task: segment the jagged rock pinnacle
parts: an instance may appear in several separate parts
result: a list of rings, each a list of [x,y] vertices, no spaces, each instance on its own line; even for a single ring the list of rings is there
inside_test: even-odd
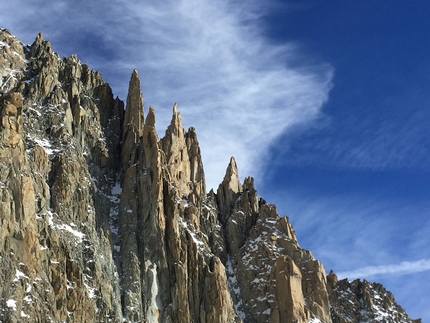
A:
[[[128,93],[124,121],[124,129],[131,128],[131,131],[135,132],[139,138],[143,132],[144,118],[142,94],[140,86],[140,80],[138,75],[137,70],[134,70],[131,76]]]
[[[41,32],[39,32],[36,37],[35,42],[42,42],[44,39],[43,33]]]
[[[191,171],[189,157],[185,136],[185,132],[182,126],[181,116],[177,108],[177,104],[175,103],[172,109],[172,118],[170,124],[166,130],[165,135],[161,142],[164,152],[165,150],[167,164],[173,180],[181,193],[185,196],[188,196],[190,189],[189,183],[191,179],[190,176]]]
[[[149,110],[145,123],[145,126],[148,127],[155,127],[156,119],[155,115],[155,111],[153,107],[151,106],[150,105]]]
[[[217,200],[222,216],[222,220],[226,218],[228,214],[227,213],[238,196],[242,189],[239,178],[237,166],[235,159],[231,156],[229,164],[227,168],[226,173],[222,182],[219,186],[217,192]]]
[[[334,270],[330,270],[329,275],[328,273],[327,278],[328,286],[333,287],[334,287],[337,282],[338,282],[338,278],[336,274],[332,271]]]
[[[237,165],[234,157],[232,156],[230,159],[229,165],[228,165],[224,179],[222,183],[223,184],[227,184],[229,189],[230,189],[235,193],[237,193],[241,191],[241,186],[239,178]]]
[[[186,135],[186,143],[188,151],[190,164],[190,179],[193,186],[193,195],[195,198],[195,200],[202,200],[202,198],[206,192],[205,177],[200,147],[197,137],[196,131],[194,127],[190,127]],[[189,200],[196,204],[196,201],[192,201],[192,199]]]
[[[183,138],[184,136],[184,131],[182,126],[182,122],[180,114],[178,111],[177,107],[177,103],[176,102],[173,106],[172,110],[173,110],[171,122],[167,130],[166,131],[166,136],[169,135],[171,136],[173,134],[179,138]]]
[[[135,69],[131,75],[125,113],[123,102],[114,98],[108,84],[103,81],[100,74],[79,61],[76,55],[61,59],[39,33],[30,49],[7,31],[0,29],[0,322],[168,322],[243,323],[375,322],[383,320],[395,323],[414,323],[381,285],[358,281],[350,283],[346,280],[336,282],[332,274],[326,279],[324,268],[311,252],[300,247],[287,217],[279,217],[275,207],[258,198],[253,179],[248,176],[241,185],[235,158],[231,158],[217,194],[205,192],[203,165],[195,129],[184,130],[176,103],[173,107],[173,116],[164,138],[159,140],[156,132],[154,110],[151,106],[145,120],[139,76]]]
[[[140,80],[137,71],[135,69],[130,78],[126,107],[123,124],[122,141],[122,148],[121,159],[124,166],[134,162],[136,145],[140,140],[143,134],[144,124],[143,104],[141,88],[140,87]]]

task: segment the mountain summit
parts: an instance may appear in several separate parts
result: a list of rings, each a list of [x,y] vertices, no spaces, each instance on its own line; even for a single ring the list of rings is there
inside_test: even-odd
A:
[[[132,72],[126,104],[113,96],[111,89],[98,73],[79,61],[76,55],[62,59],[40,33],[31,47],[24,45],[6,29],[0,29],[0,322],[206,322],[272,322],[414,322],[395,301],[393,295],[378,283],[338,281],[332,271],[327,277],[323,266],[309,251],[300,247],[288,217],[280,217],[274,206],[259,198],[251,176],[240,182],[236,162],[232,157],[217,192],[206,192],[204,170],[195,128],[183,129],[176,103],[173,107],[172,119],[162,139],[157,137],[155,112],[151,106],[145,117],[138,71]]]

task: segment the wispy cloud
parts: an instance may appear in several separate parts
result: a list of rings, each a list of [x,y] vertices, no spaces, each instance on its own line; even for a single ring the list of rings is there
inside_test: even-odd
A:
[[[293,43],[275,45],[266,40],[258,20],[264,13],[264,8],[255,0],[242,5],[235,1],[218,0],[212,1],[152,1],[144,3],[114,0],[109,2],[101,1],[79,2],[57,1],[53,7],[37,0],[33,5],[19,1],[9,4],[0,14],[0,20],[9,23],[7,27],[17,34],[42,31],[51,39],[55,50],[65,55],[75,52],[92,67],[101,71],[107,81],[113,86],[114,92],[125,98],[129,76],[133,68],[137,68],[141,76],[145,106],[153,105],[157,111],[159,133],[164,130],[170,118],[170,109],[174,102],[178,102],[185,126],[195,126],[201,145],[208,186],[215,187],[221,181],[230,156],[236,157],[241,175],[257,176],[268,157],[268,149],[279,136],[295,126],[309,124],[321,114],[321,107],[327,99],[330,90],[333,68],[327,64],[295,64],[302,56],[299,45]],[[21,12],[21,6],[29,9]],[[4,19],[12,15],[14,19]]]
[[[355,279],[353,278],[373,277],[381,275],[404,275],[408,274],[421,272],[430,270],[430,259],[421,259],[417,261],[405,261],[398,264],[394,264],[375,266],[370,266],[349,271],[341,272],[337,273],[338,278],[344,278]]]
[[[304,191],[297,187],[292,187],[288,190],[284,189],[265,192],[265,196],[271,196],[270,202],[276,204],[278,211],[282,214],[287,214],[293,224],[299,241],[302,247],[311,250],[317,259],[321,260],[327,270],[333,269],[337,274],[354,271],[358,268],[377,268],[386,264],[402,263],[411,259],[430,259],[426,248],[430,243],[430,237],[429,233],[430,223],[427,219],[430,205],[426,200],[399,200],[394,201],[368,195],[361,195],[346,193],[340,196],[316,195],[308,190]]]
[[[346,101],[342,112],[337,111],[334,115],[325,117],[316,127],[296,136],[284,150],[279,145],[279,163],[294,166],[309,165],[328,168],[376,170],[387,170],[412,169],[427,170],[430,162],[430,138],[427,134],[427,130],[430,119],[430,113],[427,108],[430,103],[430,96],[426,93],[415,90],[413,85],[406,85],[402,95],[398,97],[374,98],[369,98],[367,104],[374,106],[373,112],[366,113],[362,112],[360,104]],[[384,89],[380,89],[381,95],[383,97]]]
[[[368,195],[345,194],[333,196],[327,194],[323,196],[297,187],[290,187],[289,189],[269,191],[265,196],[271,196],[269,202],[276,203],[278,212],[282,214],[287,213],[294,228],[301,246],[312,251],[313,255],[322,262],[327,272],[331,269],[341,278],[355,279],[360,278],[382,283],[387,290],[392,291],[400,305],[405,308],[412,317],[423,317],[423,310],[430,300],[427,291],[430,286],[426,277],[430,268],[430,261],[428,249],[430,242],[430,222],[428,218],[430,207],[428,200],[386,200]]]

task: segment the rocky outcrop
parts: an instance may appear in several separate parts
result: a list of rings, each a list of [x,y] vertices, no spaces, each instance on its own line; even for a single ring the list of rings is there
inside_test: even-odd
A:
[[[121,257],[124,317],[132,322],[146,319],[150,322],[223,322],[234,321],[235,316],[229,291],[226,284],[224,264],[209,251],[204,236],[200,231],[199,218],[202,206],[202,193],[204,193],[204,181],[203,170],[195,131],[191,130],[189,135],[184,130],[175,104],[173,111],[172,122],[162,140],[158,139],[155,127],[155,111],[151,107],[144,123],[140,115],[142,107],[139,80],[135,71],[131,78],[124,123],[125,134],[122,142],[133,142],[133,145],[122,145],[123,175],[121,182],[122,189],[119,206],[120,257]],[[136,123],[129,120],[141,120]]]
[[[113,156],[118,156],[119,143],[116,125],[121,118],[123,108],[119,100],[114,100],[109,86],[102,81],[99,73],[92,71],[80,63],[74,55],[64,60],[52,51],[48,42],[39,34],[32,46],[24,46],[6,30],[1,30],[3,64],[0,69],[4,75],[9,70],[8,76],[2,78],[1,108],[2,124],[0,132],[1,178],[1,229],[0,268],[13,268],[3,274],[1,281],[0,320],[4,322],[20,322],[26,319],[36,322],[76,320],[81,321],[115,320],[120,318],[119,285],[111,249],[109,224],[105,212],[109,213],[108,194],[121,164]],[[5,55],[9,50],[14,55]]]
[[[226,242],[229,253],[227,263],[230,287],[236,303],[236,310],[241,314],[241,318],[247,322],[307,322],[316,317],[323,322],[330,322],[325,273],[322,264],[313,257],[310,251],[302,249],[298,244],[294,231],[286,216],[281,218],[277,213],[275,206],[268,204],[262,199],[258,199],[252,178],[246,178],[241,186],[237,187],[238,176],[235,160],[231,159],[223,182],[218,189],[219,203],[225,205],[219,209],[227,211],[219,216],[225,220]]]
[[[401,313],[393,298],[379,284],[336,282],[331,274],[327,281],[322,264],[310,252],[300,247],[289,219],[278,215],[275,207],[258,197],[252,176],[240,182],[236,161],[231,158],[224,178],[217,191],[206,194],[204,170],[195,128],[183,129],[180,113],[175,103],[170,124],[161,140],[157,135],[155,110],[150,106],[145,117],[138,72],[132,71],[126,104],[114,97],[108,84],[103,81],[101,75],[80,62],[76,55],[61,59],[39,33],[31,46],[24,45],[5,29],[0,29],[0,269],[0,322],[208,322],[346,322],[351,316],[354,320],[378,318],[375,305],[383,313]],[[344,290],[352,290],[347,305]],[[399,321],[409,319],[398,314]],[[370,314],[363,316],[364,306]]]
[[[421,323],[421,319],[413,320],[408,316],[403,308],[397,304],[392,293],[388,291],[380,284],[358,279],[350,282],[346,279],[338,281],[337,276],[331,271],[328,276],[328,283],[330,298],[331,310],[330,308],[333,323],[360,322],[398,322]]]

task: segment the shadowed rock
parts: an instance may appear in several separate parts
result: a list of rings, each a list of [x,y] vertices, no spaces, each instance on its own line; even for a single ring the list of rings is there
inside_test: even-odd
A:
[[[0,29],[0,269],[0,322],[152,322],[256,323],[360,322],[367,321],[414,322],[381,285],[364,281],[338,281],[333,272],[326,278],[323,266],[309,251],[300,247],[288,217],[279,217],[275,207],[258,198],[252,176],[240,183],[236,161],[231,158],[224,178],[217,191],[206,193],[202,159],[195,129],[184,130],[179,112],[175,103],[171,122],[161,141],[156,133],[154,108],[150,107],[145,119],[139,76],[136,70],[131,75],[125,111],[123,101],[114,98],[109,85],[103,81],[100,74],[81,63],[76,55],[60,58],[40,33],[31,46],[25,46],[5,29]]]

